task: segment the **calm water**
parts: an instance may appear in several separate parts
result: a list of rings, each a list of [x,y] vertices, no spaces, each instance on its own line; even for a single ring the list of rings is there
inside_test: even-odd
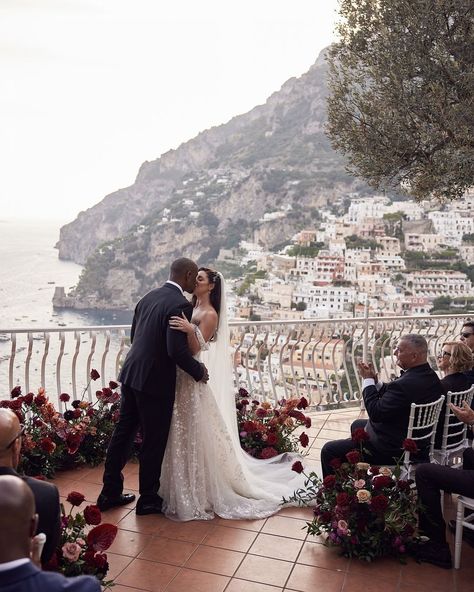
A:
[[[3,331],[10,329],[39,329],[68,326],[80,327],[90,325],[127,324],[131,322],[131,314],[97,311],[54,310],[52,304],[55,286],[64,286],[67,290],[77,283],[82,267],[74,263],[59,260],[57,251],[54,246],[58,239],[60,224],[56,222],[12,221],[0,220],[0,399],[5,392],[8,381],[8,373],[11,344]],[[14,382],[24,386],[24,358],[26,354],[25,337],[19,336],[14,371]],[[52,337],[51,341],[47,382],[53,383],[56,372],[54,364],[58,347],[58,339]],[[36,334],[32,363],[35,372],[39,372],[40,361],[44,346],[44,340],[40,334]],[[66,347],[65,366],[69,364],[74,344]],[[84,382],[86,382],[85,361],[79,358],[78,363],[80,374],[84,373]],[[93,359],[94,366],[99,367],[100,359]],[[31,387],[39,386],[39,377]],[[107,379],[115,378],[111,370]]]

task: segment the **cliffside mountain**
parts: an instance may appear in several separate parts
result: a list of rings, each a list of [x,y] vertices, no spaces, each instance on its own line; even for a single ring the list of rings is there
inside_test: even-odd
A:
[[[267,247],[272,247],[318,218],[318,208],[344,194],[358,189],[363,184],[345,173],[343,159],[332,150],[323,130],[326,117],[326,64],[323,51],[313,66],[299,78],[291,78],[262,105],[219,126],[209,129],[157,159],[143,164],[133,185],[106,196],[99,204],[80,214],[75,221],[61,228],[58,245],[60,258],[87,264],[72,299],[66,303],[75,306],[105,308],[131,308],[139,297],[164,279],[170,261],[177,256],[187,256],[208,263],[216,258],[220,249],[236,246],[241,239],[257,237]]]

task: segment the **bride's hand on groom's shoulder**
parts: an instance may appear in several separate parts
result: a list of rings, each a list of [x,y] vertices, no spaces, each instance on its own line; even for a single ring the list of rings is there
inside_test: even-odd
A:
[[[182,316],[174,316],[170,317],[169,324],[171,328],[178,330],[187,334],[193,333],[195,330],[195,325],[189,322],[184,313],[182,313]]]
[[[209,375],[208,370],[204,364],[202,364],[203,371],[203,375],[200,381],[200,382],[207,383],[209,379]]]

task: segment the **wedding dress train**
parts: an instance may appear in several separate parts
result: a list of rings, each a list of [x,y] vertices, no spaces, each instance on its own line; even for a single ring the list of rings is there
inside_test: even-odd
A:
[[[163,510],[167,517],[180,521],[213,519],[215,515],[229,519],[253,519],[266,517],[277,512],[281,507],[283,497],[287,498],[304,485],[304,476],[291,470],[292,463],[302,457],[286,453],[267,460],[255,459],[242,450],[238,437],[235,406],[229,375],[219,384],[215,376],[210,385],[195,381],[178,368],[175,404],[167,447],[162,467],[160,495],[164,499]],[[197,329],[201,351],[210,349]],[[208,367],[212,378],[212,366]],[[220,396],[214,396],[217,388]],[[213,369],[218,372],[219,364]]]

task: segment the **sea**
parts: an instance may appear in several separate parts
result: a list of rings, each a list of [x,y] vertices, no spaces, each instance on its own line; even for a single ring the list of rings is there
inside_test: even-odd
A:
[[[132,316],[132,312],[121,312],[97,310],[79,311],[53,308],[52,300],[56,286],[63,286],[67,291],[77,283],[83,267],[73,262],[59,260],[55,245],[58,241],[61,222],[54,221],[18,220],[0,219],[0,400],[4,396],[8,381],[9,360],[11,350],[10,331],[17,329],[28,329],[34,334],[35,344],[32,363],[38,365],[44,349],[43,330],[65,327],[85,327],[95,325],[113,325],[130,324]],[[23,368],[24,364],[25,346],[18,335],[17,358],[15,362],[14,383],[24,384]],[[84,362],[79,361],[81,375],[84,370]],[[49,373],[51,381],[56,370],[53,368]],[[54,344],[51,338],[51,350],[55,350]],[[71,356],[72,350],[66,354]],[[38,374],[41,370],[35,369]]]

